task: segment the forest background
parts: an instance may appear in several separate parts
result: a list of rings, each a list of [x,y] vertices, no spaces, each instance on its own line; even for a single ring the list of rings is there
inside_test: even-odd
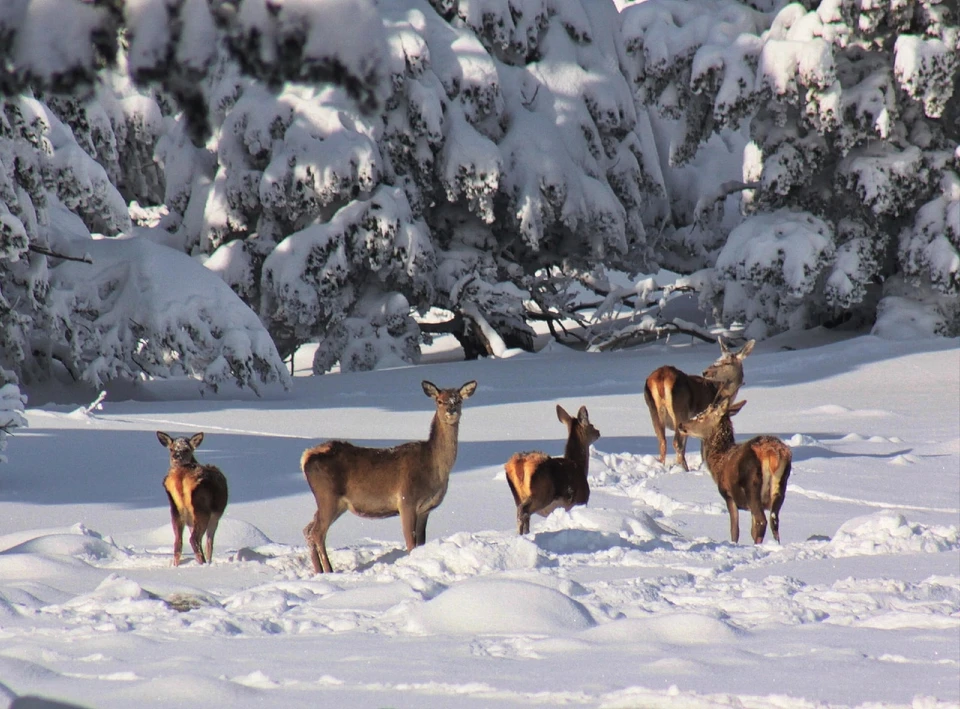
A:
[[[189,375],[215,389],[227,382],[253,388],[289,380],[287,361],[306,342],[315,346],[313,372],[366,370],[419,359],[420,347],[438,333],[454,333],[468,358],[534,346],[534,323],[547,322],[560,341],[600,350],[694,325],[659,316],[673,293],[693,291],[717,321],[756,338],[819,325],[865,329],[889,337],[960,334],[960,41],[955,2],[847,0],[785,4],[774,0],[652,0],[631,4],[572,0],[337,0],[333,1],[197,0],[13,1],[0,7],[0,451],[7,433],[23,423],[24,393],[49,382],[79,382],[96,389],[119,380]],[[647,276],[660,268],[683,274],[668,287]]]

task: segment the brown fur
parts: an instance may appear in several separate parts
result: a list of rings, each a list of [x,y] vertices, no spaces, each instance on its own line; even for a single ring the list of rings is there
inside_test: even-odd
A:
[[[450,472],[456,460],[462,401],[475,393],[477,384],[473,380],[458,388],[441,390],[427,380],[421,383],[425,394],[434,399],[436,406],[428,440],[409,442],[390,448],[367,448],[336,439],[305,450],[301,458],[301,468],[315,497],[317,508],[313,520],[303,529],[315,573],[333,571],[324,545],[329,526],[348,510],[361,517],[382,518],[399,515],[407,551],[425,543],[425,531],[429,513],[441,503],[446,493]]]
[[[158,441],[170,451],[170,466],[163,483],[170,504],[171,522],[174,533],[174,566],[179,566],[181,558],[184,526],[191,528],[190,543],[198,564],[212,562],[213,542],[219,521],[225,510],[228,499],[228,490],[226,478],[216,466],[198,464],[193,454],[205,435],[201,432],[190,438],[174,438],[163,432],[157,431]],[[201,547],[201,539],[206,533],[206,554]]]
[[[558,419],[568,427],[568,437],[564,457],[551,457],[540,451],[518,453],[512,456],[505,465],[506,477],[516,505],[518,534],[525,534],[529,532],[531,514],[549,515],[554,509],[561,506],[568,510],[575,505],[587,505],[590,492],[587,478],[590,445],[600,438],[600,433],[590,422],[586,407],[581,407],[576,418],[572,417],[558,404],[556,408]]]
[[[720,339],[721,354],[720,358],[704,371],[702,376],[687,374],[672,366],[667,365],[654,370],[645,381],[644,396],[658,442],[660,463],[665,463],[667,450],[665,428],[675,430],[674,447],[676,454],[676,463],[689,470],[685,457],[686,435],[679,430],[678,424],[689,420],[702,411],[720,396],[734,398],[743,383],[742,360],[753,350],[754,340],[748,341],[740,351],[732,353]]]
[[[750,510],[752,517],[751,535],[755,543],[762,543],[767,525],[765,510],[770,510],[770,525],[775,539],[780,543],[779,524],[779,513],[785,498],[786,488],[792,465],[792,451],[784,442],[773,436],[757,436],[741,444],[735,443],[731,417],[741,410],[746,401],[731,405],[729,399],[723,397],[688,422],[681,424],[685,432],[703,439],[704,458],[721,495],[727,503],[731,527],[731,539],[735,544],[739,538],[739,510]]]

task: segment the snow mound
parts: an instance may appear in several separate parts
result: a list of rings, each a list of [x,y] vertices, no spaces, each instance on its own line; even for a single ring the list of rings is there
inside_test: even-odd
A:
[[[902,514],[890,511],[883,511],[849,520],[840,527],[828,545],[834,556],[845,556],[911,553],[936,553],[960,548],[960,530],[956,525],[942,526],[931,526],[909,523]]]
[[[126,552],[120,549],[111,541],[105,540],[95,533],[89,533],[85,529],[83,533],[51,534],[39,536],[16,545],[1,553],[6,554],[38,554],[48,556],[60,556],[71,557],[93,563],[118,560],[127,556]]]
[[[662,613],[640,618],[623,618],[589,629],[581,635],[582,639],[592,642],[607,643],[633,643],[639,640],[671,645],[686,646],[731,643],[744,633],[722,620],[701,613],[678,612],[676,613]]]
[[[538,547],[555,554],[591,553],[618,547],[628,547],[658,539],[668,533],[647,513],[638,511],[633,515],[626,515],[608,509],[575,507],[569,512],[562,509],[555,510],[537,529],[535,539]]]
[[[410,624],[410,630],[428,633],[484,634],[559,634],[586,629],[595,625],[594,619],[584,606],[557,590],[521,580],[480,578],[467,581],[442,593],[414,611]]]
[[[503,571],[531,569],[544,565],[546,561],[536,544],[524,537],[508,536],[498,533],[458,533],[417,548],[408,556],[397,561],[394,572],[402,573],[413,571],[444,584],[468,577],[480,576]]]

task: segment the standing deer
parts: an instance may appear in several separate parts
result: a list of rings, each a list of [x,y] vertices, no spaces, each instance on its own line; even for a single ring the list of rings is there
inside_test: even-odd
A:
[[[348,510],[361,517],[384,518],[399,515],[407,551],[425,543],[428,514],[441,503],[447,491],[449,476],[457,456],[459,425],[463,401],[475,393],[477,383],[471,380],[459,388],[441,389],[429,381],[422,381],[423,392],[436,402],[436,412],[432,420],[428,440],[408,442],[389,448],[360,447],[341,440],[329,441],[304,451],[301,458],[301,468],[316,500],[317,510],[312,521],[303,529],[315,573],[333,572],[324,544],[329,526]]]
[[[560,505],[569,511],[574,505],[587,505],[590,492],[587,478],[590,445],[600,438],[600,432],[591,424],[586,406],[581,406],[575,419],[558,404],[556,410],[558,418],[568,428],[568,438],[563,457],[550,457],[540,451],[519,453],[512,456],[505,465],[507,480],[516,504],[518,535],[529,533],[531,514],[536,513],[546,517]]]
[[[659,461],[664,464],[667,452],[665,429],[669,428],[675,431],[674,446],[676,453],[676,463],[689,470],[685,457],[686,435],[681,432],[677,424],[687,421],[702,411],[719,396],[735,397],[743,383],[743,360],[753,349],[755,341],[750,339],[738,352],[731,352],[722,340],[718,339],[722,353],[720,358],[704,371],[702,376],[687,374],[672,366],[666,365],[655,370],[646,378],[644,394],[659,446]]]
[[[767,525],[765,510],[770,510],[770,524],[774,538],[779,542],[779,512],[784,501],[787,483],[792,468],[792,451],[784,442],[773,436],[758,436],[740,444],[735,443],[731,418],[741,410],[747,401],[730,404],[733,399],[721,397],[694,418],[679,424],[683,432],[702,439],[704,458],[721,495],[726,502],[730,518],[731,541],[737,543],[739,538],[739,509],[750,510],[752,517],[751,535],[756,544],[762,543]]]
[[[170,466],[163,485],[169,499],[172,525],[174,533],[174,566],[179,566],[181,558],[184,524],[191,529],[190,544],[199,564],[209,563],[212,559],[214,537],[221,517],[227,505],[228,491],[226,478],[217,467],[198,463],[193,454],[204,438],[202,431],[189,438],[174,438],[158,430],[156,434],[161,444],[170,451]],[[206,555],[201,548],[201,539],[206,533]]]

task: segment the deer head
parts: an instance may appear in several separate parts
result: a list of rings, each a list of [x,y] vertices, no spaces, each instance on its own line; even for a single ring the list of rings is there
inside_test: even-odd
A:
[[[197,462],[194,457],[194,452],[201,443],[204,437],[204,432],[198,433],[188,439],[183,437],[174,438],[167,434],[161,431],[157,431],[157,437],[161,444],[169,450],[171,465],[191,465]]]
[[[745,399],[734,404],[730,403],[732,399],[728,397],[719,397],[713,403],[696,416],[685,422],[679,423],[678,430],[685,435],[691,435],[697,438],[704,439],[709,438],[719,427],[724,417],[731,417],[737,414],[747,402]]]
[[[713,364],[703,371],[702,376],[707,379],[717,382],[720,386],[718,394],[718,399],[722,397],[734,397],[744,382],[743,371],[743,361],[754,348],[755,340],[749,340],[737,353],[729,350],[722,338],[718,338],[722,354]]]
[[[425,394],[435,400],[437,407],[437,414],[443,423],[453,425],[458,423],[461,415],[463,400],[472,396],[477,387],[477,381],[469,381],[457,390],[452,389],[442,390],[431,382],[425,380],[421,383]]]
[[[581,405],[576,418],[571,417],[558,403],[556,410],[559,421],[567,426],[568,432],[572,433],[574,425],[580,426],[580,437],[585,447],[588,447],[602,436],[599,431],[589,420],[589,415],[586,407]]]

